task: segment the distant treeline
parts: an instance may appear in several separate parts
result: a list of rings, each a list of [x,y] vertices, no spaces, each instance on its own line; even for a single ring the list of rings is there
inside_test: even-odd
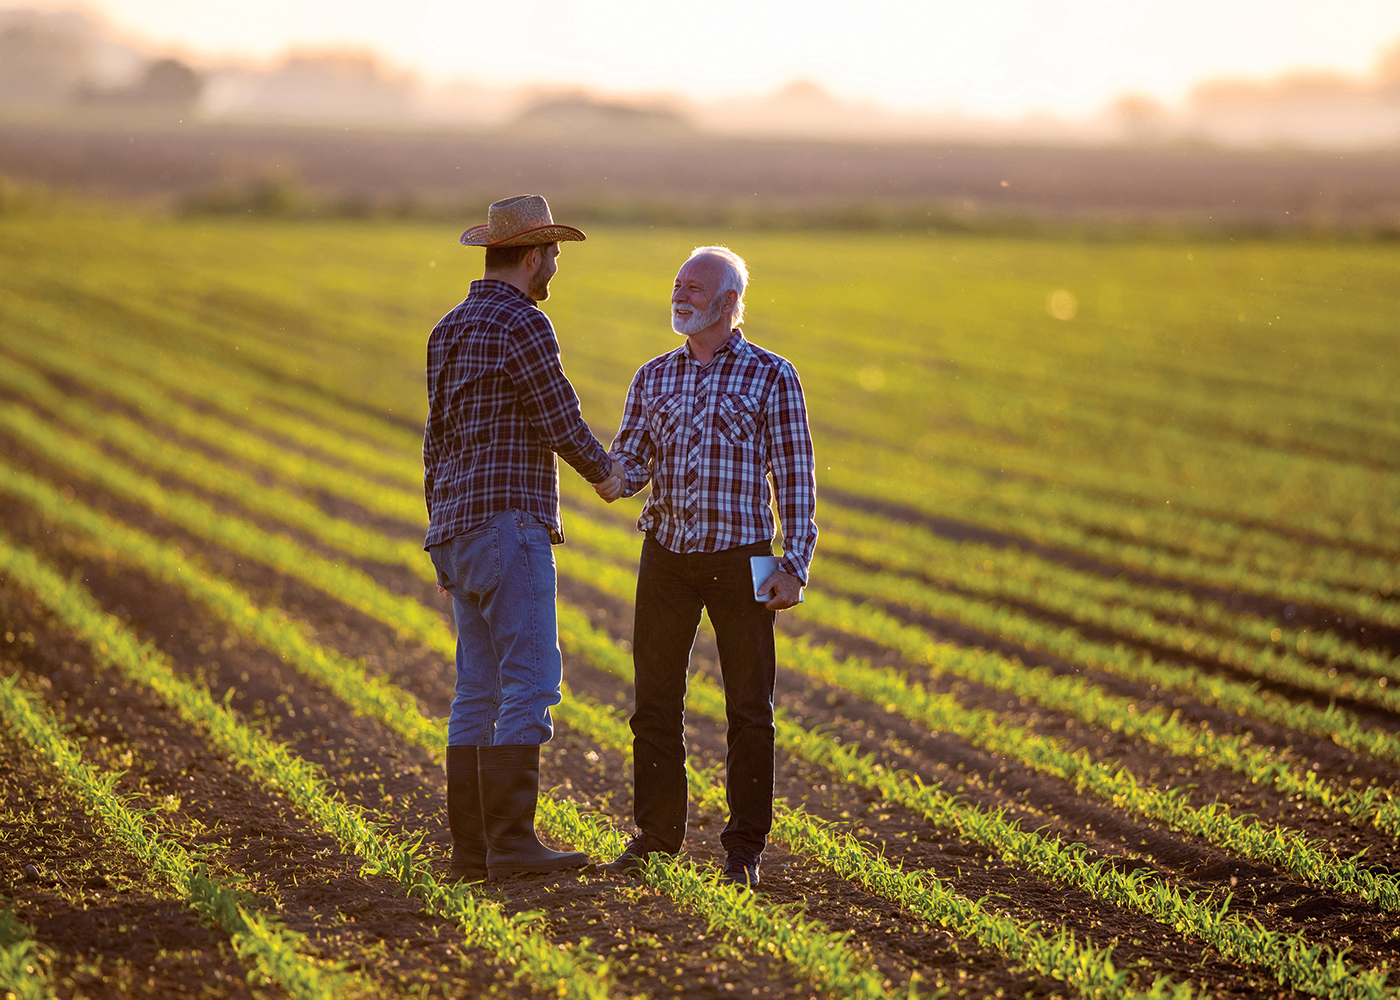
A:
[[[1106,238],[1150,234],[1278,236],[1312,233],[1393,236],[1400,228],[1400,149],[1342,154],[1282,150],[1244,152],[1185,145],[1092,148],[806,141],[671,135],[625,142],[605,130],[564,138],[487,131],[240,126],[95,121],[84,125],[0,120],[0,175],[105,198],[135,199],[186,213],[299,217],[440,219],[454,223],[481,218],[488,203],[511,193],[536,192],[584,222],[747,229],[973,232]]]
[[[959,204],[890,202],[756,204],[751,201],[685,201],[677,199],[551,198],[556,216],[577,224],[710,229],[720,231],[769,231],[888,232],[910,235],[965,234],[1094,242],[1338,239],[1400,242],[1400,220],[1294,221],[1276,223],[1168,215],[1149,217],[1084,212],[1064,213],[1007,208],[971,209]],[[477,220],[490,197],[434,200],[410,195],[376,197],[319,193],[282,176],[264,175],[175,199],[104,198],[47,185],[21,182],[0,175],[0,215],[103,210],[114,206],[188,217],[242,217],[275,220],[355,220],[393,222],[426,222],[465,226]]]
[[[1172,215],[1145,217],[1106,213],[1059,213],[998,208],[978,210],[955,204],[886,202],[755,204],[751,201],[700,201],[604,198],[552,199],[556,216],[581,224],[687,228],[693,227],[740,231],[886,231],[913,234],[960,233],[1101,241],[1338,238],[1400,241],[1400,220],[1329,222],[1299,220],[1273,223]],[[264,176],[180,199],[175,210],[186,216],[243,216],[297,219],[344,219],[440,222],[467,225],[479,216],[487,197],[438,202],[410,196],[382,197],[320,195],[283,177]]]

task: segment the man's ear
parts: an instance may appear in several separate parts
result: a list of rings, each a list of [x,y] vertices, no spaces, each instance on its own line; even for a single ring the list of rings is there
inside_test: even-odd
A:
[[[527,267],[532,273],[538,271],[544,259],[544,247],[540,245],[536,245],[531,247],[524,260]]]

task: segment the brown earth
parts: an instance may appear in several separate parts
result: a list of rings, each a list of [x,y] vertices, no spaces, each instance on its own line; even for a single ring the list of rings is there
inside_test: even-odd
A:
[[[430,828],[439,850],[446,850],[445,833],[431,813],[443,794],[440,773],[403,760],[422,756],[366,720],[351,715],[268,655],[207,620],[181,593],[119,565],[106,563],[87,540],[45,526],[21,504],[2,502],[5,524],[68,574],[77,574],[105,606],[171,655],[181,668],[199,670],[218,694],[232,687],[236,707],[326,769],[346,796],[402,830]],[[626,958],[624,984],[651,995],[666,994],[682,975],[686,995],[804,995],[809,988],[783,966],[753,960],[718,943],[701,920],[650,894],[639,896],[632,886],[586,878],[566,883],[513,882],[499,890],[510,911],[544,908],[561,941],[583,934],[614,947]],[[1057,992],[1053,983],[1014,972],[1006,961],[898,914],[886,903],[773,849],[766,858],[767,891],[783,902],[805,900],[809,914],[828,921],[837,931],[879,926],[883,931],[870,948],[873,961],[897,983],[920,971],[926,980],[947,980],[958,992],[982,996],[1004,991],[1042,995]],[[204,542],[201,555],[217,570],[301,618],[334,623],[320,639],[387,666],[390,676],[406,681],[398,637],[332,600],[285,578],[268,579],[270,574]],[[379,915],[388,897],[383,887],[361,884],[352,866],[334,878],[326,871],[315,873],[318,891],[335,894],[334,904],[293,894],[259,874],[253,881],[276,901],[287,926],[309,934],[328,955],[354,962],[358,943],[344,930],[323,929],[301,906],[353,915],[372,909]],[[624,807],[627,786],[621,760],[562,730],[547,757],[548,779],[584,804]],[[72,488],[76,498],[111,510],[124,520],[191,546],[198,543],[163,521],[60,471],[6,439],[2,447],[6,460],[52,475]],[[258,831],[250,856],[288,849],[266,841],[273,827],[288,828],[284,816],[268,817],[266,807],[223,822]],[[427,675],[421,668],[428,657],[410,656],[408,672],[436,696],[428,704],[446,704],[449,681],[441,667]],[[391,941],[432,939],[406,911],[374,931]],[[689,853],[700,862],[718,859],[718,824],[712,820],[699,827]],[[73,642],[35,616],[18,623],[45,640]],[[29,667],[35,674],[52,673],[46,661]],[[569,663],[570,678],[584,674],[582,664]],[[177,789],[184,799],[202,792],[194,787]],[[153,781],[151,795],[171,794]],[[183,773],[174,765],[149,770]]]
[[[91,998],[187,998],[199,996],[254,997],[225,935],[200,924],[193,912],[171,896],[169,887],[153,884],[151,871],[129,852],[113,846],[85,813],[76,797],[56,782],[50,767],[30,749],[19,745],[7,732],[0,743],[0,909],[13,909],[19,920],[29,926],[37,938],[57,954],[50,977],[65,992],[79,991]],[[0,654],[6,673],[13,672],[12,647],[38,645],[34,632],[13,630],[19,624],[7,611],[18,595],[0,589],[5,634],[15,636]]]
[[[285,803],[260,791],[162,708],[93,667],[89,655],[9,586],[3,593],[4,630],[35,637],[18,649],[28,683],[74,722],[95,760],[132,752],[125,789],[154,804],[173,794],[192,806],[180,818],[233,845],[214,854],[223,872],[244,871],[249,889],[326,954],[388,984],[432,983],[435,993],[488,986],[517,993],[490,955],[452,956],[452,932],[433,924],[384,880],[368,879],[326,839],[312,835]],[[1147,865],[1202,892],[1235,892],[1234,908],[1277,930],[1304,930],[1313,940],[1348,946],[1363,966],[1392,954],[1396,917],[1325,892],[1075,794],[1073,790],[944,734],[930,734],[875,706],[795,676],[784,676],[779,703],[805,725],[824,725],[843,739],[964,796],[1134,868]],[[404,834],[427,829],[433,849],[444,852],[441,773],[428,756],[346,709],[260,648],[234,635],[174,588],[107,561],[90,540],[46,525],[24,505],[0,497],[0,517],[8,533],[85,582],[102,604],[219,694],[231,689],[235,708],[324,768],[347,797]],[[825,818],[848,824],[890,859],[935,873],[974,898],[988,894],[1013,914],[1062,923],[1098,944],[1113,944],[1117,961],[1202,980],[1221,996],[1287,995],[1287,991],[1136,914],[1016,870],[993,856],[802,762],[779,755],[779,794]],[[590,937],[599,950],[621,960],[625,987],[650,994],[805,996],[810,988],[785,967],[757,961],[718,941],[700,919],[637,887],[587,876],[557,880],[521,880],[488,887],[511,911],[540,908],[556,941]],[[900,913],[888,904],[774,846],[764,856],[764,891],[774,902],[795,902],[839,932],[847,930],[895,984],[915,973],[967,995],[1058,993],[1056,983],[1015,971],[1008,962]],[[201,556],[214,571],[316,628],[319,641],[356,657],[415,693],[434,716],[445,708],[451,680],[440,659],[318,591],[240,558],[68,473],[8,437],[0,436],[2,457],[70,489],[76,498]],[[934,690],[953,690],[965,705],[995,709],[1005,721],[1058,735],[1166,784],[1192,784],[1196,802],[1219,800],[1358,851],[1386,867],[1400,867],[1395,847],[1373,830],[1354,828],[1229,775],[1212,771],[978,686],[936,677],[874,645],[784,620],[784,626],[905,671]],[[621,757],[563,728],[546,755],[546,777],[561,793],[626,825],[629,786]],[[1393,782],[1393,767],[1356,758],[1332,746],[1102,675],[1094,681],[1227,730],[1249,730],[1338,776]],[[560,589],[619,639],[629,637],[630,610],[620,602],[565,577]],[[628,686],[570,657],[565,673],[574,689],[607,702],[627,704]],[[1063,670],[1080,670],[996,639],[933,620],[920,620],[943,639],[991,647]],[[383,585],[446,609],[428,585],[405,569],[362,563]],[[689,855],[703,864],[717,861],[720,816],[695,815]],[[723,730],[706,720],[691,720],[691,751],[705,764],[723,760]],[[20,916],[39,929],[60,918],[43,899]],[[714,647],[703,639],[693,666],[715,674]],[[335,515],[364,523],[372,521],[351,503],[337,501]],[[100,962],[126,961],[124,938]],[[268,870],[268,856],[285,859],[282,870]]]
[[[1392,225],[1400,214],[1400,157],[1393,152],[1228,151],[1202,147],[1051,148],[908,142],[846,143],[697,136],[658,141],[455,132],[176,125],[78,125],[0,122],[0,175],[98,193],[146,197],[238,192],[251,179],[272,178],[339,201],[349,210],[409,210],[421,202],[476,212],[504,190],[539,190],[570,211],[667,222],[719,209],[777,221],[815,209],[826,225],[870,225],[893,217],[917,229],[949,222],[948,209],[959,224],[975,224],[979,214],[1029,212],[1041,215],[1184,219],[1277,228],[1354,223]],[[910,217],[908,206],[931,209],[927,218]]]
[[[1183,590],[1199,600],[1216,602],[1229,611],[1287,622],[1293,628],[1330,629],[1343,638],[1394,656],[1400,655],[1400,629],[1358,621],[1337,610],[1179,580],[1142,571],[1132,570],[1089,556],[997,530],[932,514],[899,502],[853,494],[825,487],[823,494],[843,506],[925,528],[938,536],[957,541],[971,541],[1000,548],[1013,547],[1078,571],[1122,579],[1135,584]],[[1281,531],[1275,526],[1260,525],[1270,530]]]

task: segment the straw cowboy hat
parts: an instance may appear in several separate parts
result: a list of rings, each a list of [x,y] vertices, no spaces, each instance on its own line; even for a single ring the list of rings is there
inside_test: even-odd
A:
[[[509,247],[541,245],[564,241],[582,241],[586,239],[585,234],[576,228],[554,224],[545,198],[537,195],[521,195],[495,202],[489,207],[487,224],[468,229],[459,239],[463,245],[489,247]]]

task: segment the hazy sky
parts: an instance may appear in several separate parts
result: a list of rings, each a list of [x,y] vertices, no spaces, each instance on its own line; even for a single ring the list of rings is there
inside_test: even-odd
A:
[[[1093,111],[1127,88],[1179,101],[1192,81],[1208,75],[1269,75],[1294,67],[1333,68],[1357,73],[1369,70],[1380,47],[1400,39],[1400,0],[927,0],[714,0],[682,4],[657,0],[217,0],[105,0],[91,5],[115,25],[138,35],[207,52],[267,58],[292,45],[372,45],[395,61],[437,79],[459,76],[502,82],[578,83],[615,91],[673,91],[701,98],[767,91],[798,76],[814,79],[845,98],[871,98],[898,108],[957,108],[977,114],[1014,115],[1038,109],[1073,115]],[[0,0],[6,6],[55,6],[50,4]]]

